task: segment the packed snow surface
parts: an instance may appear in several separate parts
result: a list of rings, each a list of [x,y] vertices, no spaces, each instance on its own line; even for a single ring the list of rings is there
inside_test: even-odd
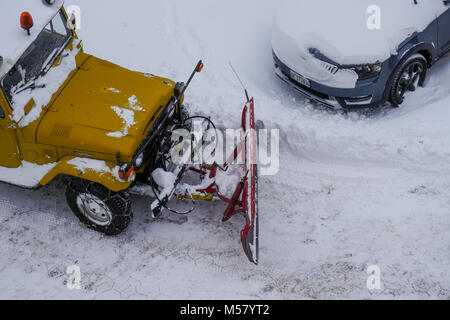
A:
[[[45,5],[43,1],[39,0],[16,0],[12,1],[0,1],[0,42],[1,44],[0,55],[4,60],[2,65],[0,65],[0,79],[12,68],[26,50],[34,41],[42,30],[51,20],[56,14],[63,4],[63,0],[57,0],[53,6]],[[20,23],[20,15],[25,11],[29,12],[33,19],[34,25],[31,30],[31,34],[29,37],[26,31],[21,28]]]
[[[266,128],[280,128],[280,172],[274,176],[259,177],[259,201],[261,236],[260,266],[249,264],[238,241],[245,219],[236,217],[224,225],[220,222],[226,203],[197,203],[196,211],[187,217],[165,214],[158,220],[151,219],[151,197],[133,195],[134,220],[126,232],[118,237],[107,237],[85,228],[69,210],[64,197],[65,179],[60,179],[37,191],[27,191],[4,184],[0,184],[0,278],[0,298],[62,298],[211,299],[286,299],[353,298],[364,299],[399,298],[450,299],[450,199],[450,120],[450,56],[446,57],[432,68],[426,86],[411,94],[400,109],[386,109],[369,116],[351,113],[347,115],[331,113],[313,105],[281,82],[274,74],[271,52],[271,32],[279,0],[218,1],[202,0],[134,0],[132,6],[117,0],[73,0],[66,3],[79,5],[82,9],[83,29],[79,31],[86,51],[129,68],[185,82],[200,57],[205,61],[204,71],[193,80],[185,99],[192,111],[208,115],[221,127],[238,129],[245,98],[239,83],[227,64],[231,60],[255,101],[256,117],[264,122]],[[67,266],[79,265],[81,273],[81,290],[67,290]],[[381,289],[372,291],[367,288],[367,268],[375,264],[381,269]],[[175,202],[170,205],[186,208],[190,203]],[[114,35],[114,40],[105,36],[105,30]],[[308,1],[308,6],[316,7],[315,1]],[[97,20],[100,13],[109,19]]]

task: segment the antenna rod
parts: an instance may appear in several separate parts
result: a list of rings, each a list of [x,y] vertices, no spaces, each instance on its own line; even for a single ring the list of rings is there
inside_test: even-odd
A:
[[[247,102],[251,102],[250,101],[249,97],[248,92],[242,81],[237,72],[233,66],[231,62],[229,62],[229,64],[232,70],[236,76],[245,92],[246,98],[247,98]]]

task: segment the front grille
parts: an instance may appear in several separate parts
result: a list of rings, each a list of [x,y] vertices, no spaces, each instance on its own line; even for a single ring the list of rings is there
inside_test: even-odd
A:
[[[144,163],[146,163],[151,157],[153,155],[164,132],[170,124],[174,121],[175,111],[175,106],[172,99],[171,99],[167,106],[163,110],[156,120],[152,125],[152,127],[136,152],[133,161],[139,154],[144,153]],[[155,118],[157,113],[158,113],[160,109],[155,113]],[[154,118],[153,119],[149,122],[153,122]]]
[[[331,98],[329,95],[319,92],[309,87],[305,86],[298,82],[293,79],[290,75],[290,68],[285,65],[277,56],[273,51],[273,56],[275,64],[275,67],[279,69],[290,81],[303,90],[313,95],[325,100],[330,100]]]
[[[72,127],[70,126],[59,124],[55,124],[55,125],[52,130],[50,135],[53,136],[58,137],[62,137],[66,138],[69,137],[72,129]]]
[[[333,75],[334,75],[338,72],[339,68],[336,66],[332,64],[322,61],[320,61],[320,64],[325,70]]]

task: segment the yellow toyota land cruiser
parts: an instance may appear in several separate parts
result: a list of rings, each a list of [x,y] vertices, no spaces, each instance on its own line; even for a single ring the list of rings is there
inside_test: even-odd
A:
[[[132,215],[128,189],[137,180],[146,178],[157,162],[156,155],[160,153],[168,126],[177,126],[186,115],[182,105],[182,97],[187,85],[152,75],[128,70],[85,53],[64,8],[62,0],[15,0],[0,2],[0,181],[27,188],[35,188],[46,185],[59,175],[72,177],[66,192],[68,203],[78,218],[92,228],[110,235],[118,234],[126,228],[130,222]],[[196,72],[200,71],[203,64],[199,63]]]

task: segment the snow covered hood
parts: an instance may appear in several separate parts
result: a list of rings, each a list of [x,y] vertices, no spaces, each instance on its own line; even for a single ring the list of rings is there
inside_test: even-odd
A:
[[[114,154],[119,151],[126,156],[132,155],[141,143],[144,136],[156,119],[173,94],[173,84],[170,80],[157,77],[152,77],[126,69],[90,55],[82,64],[83,69],[76,72],[71,78],[70,82],[58,96],[40,122],[36,137],[39,143],[107,154]]]
[[[64,0],[56,0],[55,4],[51,5],[45,4],[43,0],[11,0],[13,1],[2,0],[0,3],[0,52],[3,62],[0,66],[0,79],[12,68],[25,51],[35,40],[44,27],[50,22],[63,5]],[[34,23],[30,36],[27,35],[27,32],[20,27],[20,16],[23,11],[28,11],[32,16]]]
[[[389,58],[391,54],[396,52],[397,46],[411,34],[422,31],[438,16],[448,9],[441,0],[418,0],[416,6],[413,0],[332,0],[286,0],[282,6],[276,19],[273,41],[273,48],[282,61],[293,59],[290,55],[299,55],[311,48],[317,49],[324,55],[337,63],[344,64],[358,64],[380,62]],[[371,13],[368,13],[368,8],[376,4],[381,10],[381,30],[371,30],[366,26]]]

